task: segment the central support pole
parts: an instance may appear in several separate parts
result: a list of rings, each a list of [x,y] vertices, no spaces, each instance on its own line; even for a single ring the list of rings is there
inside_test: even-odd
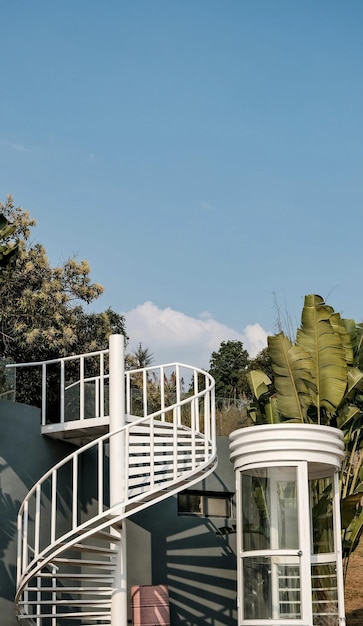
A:
[[[110,434],[119,430],[125,425],[125,384],[124,361],[124,335],[111,335],[109,339],[109,400]],[[120,528],[111,527],[111,534],[115,539],[115,543],[111,544],[117,558],[111,605],[111,626],[117,626],[127,623],[127,598],[126,535],[125,520]],[[125,447],[125,435],[123,431],[110,437],[109,479],[110,483],[110,508],[118,506],[117,513],[122,512],[125,499],[125,477],[127,457]]]

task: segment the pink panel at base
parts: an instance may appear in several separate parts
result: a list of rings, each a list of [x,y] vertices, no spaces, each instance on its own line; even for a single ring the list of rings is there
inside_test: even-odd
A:
[[[132,613],[134,626],[170,626],[170,618],[168,588],[166,585],[147,585],[145,586],[132,586],[131,591]]]

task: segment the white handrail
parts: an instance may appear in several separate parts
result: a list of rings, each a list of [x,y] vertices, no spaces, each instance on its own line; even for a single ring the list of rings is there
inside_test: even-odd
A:
[[[18,518],[18,586],[16,602],[20,602],[30,580],[66,548],[93,534],[96,529],[104,529],[134,512],[179,491],[188,480],[192,485],[213,470],[216,462],[214,380],[209,374],[199,369],[180,363],[169,364],[125,371],[125,394],[126,410],[130,413],[132,409],[132,385],[138,382],[140,394],[140,409],[144,415],[136,417],[119,429],[106,434],[76,450],[45,473],[31,489],[20,507]],[[61,383],[59,423],[63,424],[65,417],[64,406],[67,388],[79,384],[81,400],[84,396],[86,383],[93,382],[96,386],[97,403],[105,398],[105,382],[109,381],[104,361],[108,350],[75,357],[66,357],[32,365],[42,366],[43,376],[43,394],[46,394],[46,382],[47,364],[61,363]],[[120,473],[124,473],[126,489],[124,502],[109,508],[109,486],[105,480],[108,450],[111,440],[122,432],[125,432],[122,457],[120,461]],[[82,365],[79,370],[80,380],[66,385],[65,362],[78,360],[83,365],[89,356],[99,358],[99,375],[86,376]],[[96,461],[94,482],[87,481],[88,494],[81,490],[85,488],[78,474],[82,460],[89,452]],[[96,512],[79,514],[79,505],[90,494],[97,500]],[[183,396],[181,390],[183,369],[192,376],[190,395]],[[175,380],[169,401],[165,372],[174,371]],[[157,389],[157,408],[149,403],[149,391]],[[80,401],[78,420],[84,419],[85,404]],[[95,417],[104,416],[104,407],[95,407]],[[69,476],[69,497],[63,482]],[[24,367],[28,364],[11,364],[12,367]],[[44,537],[49,537],[48,544],[44,546]],[[87,425],[87,420],[83,420],[82,428]],[[59,488],[65,489],[63,496]],[[47,402],[43,399],[43,409]]]
[[[41,362],[19,363],[12,363],[5,366],[15,369],[27,367],[41,367],[42,377],[42,426],[46,426],[48,419],[47,403],[48,393],[47,385],[48,367],[59,364],[60,368],[59,377],[59,416],[49,415],[49,422],[62,424],[66,421],[82,421],[89,417],[101,418],[108,417],[105,407],[106,398],[105,387],[108,388],[109,374],[105,367],[105,356],[109,355],[109,350],[103,350],[81,355],[62,357]],[[202,370],[180,362],[171,362],[163,365],[151,366],[144,368],[135,368],[125,371],[126,414],[132,414],[132,392],[139,391],[142,404],[142,416],[148,415],[148,392],[155,382],[159,382],[160,394],[160,407],[165,409],[164,418],[167,411],[165,406],[166,392],[165,377],[168,370],[175,376],[175,394],[179,423],[181,419],[181,411],[179,403],[182,397],[181,388],[183,378],[180,371],[185,370],[192,376],[193,395],[196,395],[198,388],[198,375],[203,375],[207,387],[207,380],[211,379],[210,375]],[[79,412],[72,415],[66,415],[67,392],[78,387]],[[93,410],[88,404],[89,415],[85,416],[86,404],[86,392],[92,384],[94,388]],[[76,364],[80,376],[74,381],[74,369],[71,373],[72,380],[66,380],[66,364]],[[87,363],[92,359],[93,373],[87,376],[86,371]],[[142,378],[142,385],[133,385],[135,377]],[[54,380],[51,380],[52,386],[54,393]]]

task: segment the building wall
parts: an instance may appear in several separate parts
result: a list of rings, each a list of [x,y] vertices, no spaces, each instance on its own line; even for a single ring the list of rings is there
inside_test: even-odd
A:
[[[177,497],[172,497],[135,515],[127,521],[128,565],[128,585],[168,584],[171,609],[171,625],[176,626],[236,626],[236,555],[234,534],[221,534],[220,527],[232,527],[234,519],[217,518],[178,514]],[[56,441],[40,435],[40,410],[32,407],[0,400],[0,604],[1,626],[17,626],[13,606],[16,578],[16,516],[22,500],[33,485],[45,472],[74,449],[70,444],[60,441]],[[218,493],[234,493],[234,474],[232,465],[229,461],[228,440],[221,438],[218,443],[219,463],[216,473],[192,488],[196,491]],[[84,466],[85,482],[90,482],[91,461]],[[93,495],[91,492],[85,506],[95,506]],[[48,502],[44,502],[45,515]],[[63,502],[67,502],[66,493]]]
[[[59,460],[75,449],[67,443],[54,441],[40,435],[40,410],[26,405],[2,400],[0,404],[0,617],[1,626],[14,626],[19,625],[14,615],[13,603],[16,585],[16,522],[18,510],[24,497],[38,479]]]
[[[128,581],[130,585],[165,584],[169,586],[171,626],[235,626],[237,622],[236,606],[236,535],[220,532],[221,528],[232,528],[235,521],[234,517],[228,519],[200,517],[193,515],[179,515],[176,495],[135,515],[127,522],[128,564]],[[209,493],[233,493],[235,488],[233,467],[229,460],[228,438],[218,438],[218,453],[219,461],[217,469],[210,477],[193,487],[193,491],[203,491]]]

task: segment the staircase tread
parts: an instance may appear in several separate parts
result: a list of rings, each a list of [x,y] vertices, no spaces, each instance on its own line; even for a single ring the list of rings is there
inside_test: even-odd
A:
[[[87,580],[91,580],[103,582],[107,580],[112,583],[113,581],[113,576],[109,575],[96,574],[66,573],[58,572],[54,574],[41,572],[36,575],[40,578],[57,579],[64,579]]]
[[[103,569],[115,569],[115,563],[111,561],[101,561],[85,559],[78,559],[63,557],[55,557],[52,561],[52,563],[59,564],[59,563],[64,564],[69,564],[75,566],[89,567],[93,567]]]
[[[111,596],[110,598],[97,600],[93,599],[82,599],[76,599],[72,598],[50,601],[52,600],[36,600],[38,599],[30,600],[31,599],[20,601],[18,605],[34,605],[51,606],[49,605],[66,606],[74,607],[81,606],[87,606],[98,607],[102,611],[104,606],[110,606],[111,600]]]
[[[32,619],[42,618],[40,619],[51,618],[64,619],[77,618],[81,619],[82,617],[93,618],[97,618],[108,617],[107,613],[100,611],[92,611],[86,612],[65,612],[57,613],[59,612],[51,613],[36,613],[31,615]],[[18,619],[28,619],[28,615],[18,615]]]
[[[88,552],[98,554],[110,555],[114,555],[115,551],[110,548],[106,548],[103,546],[96,546],[88,544],[77,543],[68,548],[68,552],[77,551]],[[67,546],[64,542],[62,545]]]
[[[25,587],[24,590],[30,593],[34,593],[36,591],[47,593],[63,594],[74,593],[97,593],[101,595],[104,595],[112,593],[113,587]]]

